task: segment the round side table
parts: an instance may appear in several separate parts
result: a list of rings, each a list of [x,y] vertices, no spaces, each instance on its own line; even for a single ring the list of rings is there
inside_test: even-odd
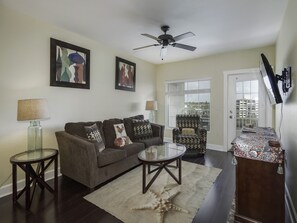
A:
[[[49,148],[43,148],[45,149],[40,149],[32,151],[27,151],[19,153],[15,155],[10,158],[10,162],[12,165],[12,174],[13,196],[13,203],[15,204],[20,196],[25,192],[26,196],[26,209],[29,209],[31,205],[36,187],[37,183],[42,190],[45,188],[50,192],[57,195],[58,189],[58,150]],[[54,161],[54,189],[46,183],[44,177],[44,173]],[[17,189],[17,166],[21,168],[25,173],[25,186],[18,194]],[[32,164],[37,164],[36,170],[33,168]],[[32,183],[32,194],[30,197],[31,191],[30,187]]]

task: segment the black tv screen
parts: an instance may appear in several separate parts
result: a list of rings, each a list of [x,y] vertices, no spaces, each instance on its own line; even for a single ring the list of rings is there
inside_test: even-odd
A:
[[[277,80],[272,69],[272,68],[265,55],[262,52],[261,57],[260,66],[260,70],[266,89],[267,93],[269,97],[270,101],[271,104],[275,104],[282,103],[282,100],[277,83]]]

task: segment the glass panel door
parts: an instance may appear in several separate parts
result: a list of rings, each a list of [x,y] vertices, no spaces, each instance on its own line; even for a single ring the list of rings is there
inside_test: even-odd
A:
[[[247,80],[243,81],[239,80],[236,80],[236,130],[239,131],[245,126],[252,126],[257,127],[258,125],[259,113],[259,81],[257,80]]]
[[[227,97],[227,144],[228,148],[231,147],[231,143],[235,137],[239,135],[241,131],[243,126],[251,126],[255,127],[260,126],[267,126],[269,117],[267,117],[268,114],[266,108],[266,99],[265,88],[262,83],[260,78],[261,78],[259,71],[254,71],[250,72],[236,73],[228,75]]]

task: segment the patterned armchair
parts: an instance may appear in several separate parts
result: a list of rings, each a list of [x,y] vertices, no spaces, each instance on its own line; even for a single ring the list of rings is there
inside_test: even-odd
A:
[[[182,144],[186,146],[187,150],[185,155],[194,156],[204,155],[206,151],[207,132],[206,130],[201,128],[200,123],[200,116],[197,114],[180,114],[176,115],[176,125],[177,127],[173,129],[173,142],[176,143]]]

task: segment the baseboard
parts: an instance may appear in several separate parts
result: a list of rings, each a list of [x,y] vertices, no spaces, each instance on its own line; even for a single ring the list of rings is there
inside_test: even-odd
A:
[[[226,149],[225,151],[224,146],[220,145],[212,144],[207,144],[207,149],[218,151],[226,152]],[[172,139],[168,137],[164,137],[164,142],[172,142]]]
[[[245,216],[240,215],[235,213],[234,218],[234,222],[243,223],[262,223],[260,222],[255,220],[247,217]]]
[[[0,189],[0,198],[8,195],[12,194],[12,183],[6,185],[1,188]],[[46,172],[45,173],[45,180],[47,181],[54,178],[54,170],[50,170]],[[25,184],[25,179],[24,179],[17,181],[17,190],[19,191],[24,188]],[[61,175],[60,170],[60,168],[58,168],[58,176],[60,176]]]
[[[225,147],[221,145],[211,144],[207,144],[207,149],[218,151],[224,152],[228,152],[223,148]]]
[[[290,222],[295,223],[297,223],[297,217],[296,210],[292,201],[292,199],[289,191],[286,184],[285,185],[285,203],[287,207],[287,209],[289,212]]]

